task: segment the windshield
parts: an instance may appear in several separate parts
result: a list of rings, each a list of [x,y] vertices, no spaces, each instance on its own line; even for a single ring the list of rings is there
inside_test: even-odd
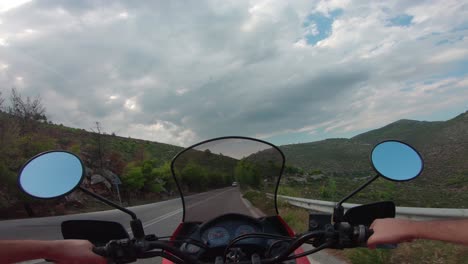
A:
[[[180,191],[184,207],[184,216],[183,221],[205,221],[227,213],[236,213],[258,217],[250,204],[242,197],[242,193],[252,189],[275,193],[284,165],[284,155],[278,148],[268,143],[254,139],[241,137],[228,137],[214,139],[197,144],[184,150],[175,157],[171,166],[172,173]]]

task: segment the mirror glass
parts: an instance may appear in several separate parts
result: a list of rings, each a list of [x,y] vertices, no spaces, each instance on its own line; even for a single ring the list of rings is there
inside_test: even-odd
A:
[[[29,161],[22,169],[19,176],[19,184],[22,190],[33,197],[40,198],[55,198],[61,196],[70,192],[80,184],[84,173],[84,169],[80,159],[76,156],[67,152],[55,151],[38,155]]]
[[[423,166],[423,162],[419,153],[413,148],[405,143],[397,141],[385,141],[375,146],[371,155],[371,160],[375,170],[382,176],[388,179],[396,181],[405,181],[410,180],[418,176],[422,172]]]

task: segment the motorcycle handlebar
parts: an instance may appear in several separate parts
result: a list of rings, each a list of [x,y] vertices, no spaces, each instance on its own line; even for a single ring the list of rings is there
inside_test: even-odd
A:
[[[170,260],[175,263],[179,263],[202,264],[198,260],[182,251],[178,248],[168,241],[146,241],[125,239],[123,240],[114,240],[109,242],[106,246],[93,248],[94,253],[112,260],[116,263],[128,263],[133,262],[140,258],[148,258],[156,256],[161,256]],[[322,241],[315,249],[295,257],[300,257],[311,254],[325,248],[348,248],[362,246],[373,233],[373,230],[363,225],[357,226],[348,226],[344,229],[312,231],[304,234],[291,241],[291,243],[287,250],[272,258],[260,260],[262,264],[276,263],[293,258],[289,256],[303,244],[312,240],[319,239]],[[249,264],[252,262],[239,262],[239,264]],[[158,249],[162,251],[151,251]]]

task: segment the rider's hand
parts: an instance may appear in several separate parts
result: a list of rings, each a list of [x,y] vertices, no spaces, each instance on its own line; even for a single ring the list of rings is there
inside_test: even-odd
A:
[[[384,219],[376,219],[372,224],[370,228],[374,231],[373,235],[369,238],[367,242],[367,246],[372,249],[376,248],[377,245],[384,244],[397,244],[403,242],[407,242],[411,241],[416,238],[414,236],[414,231],[412,227],[413,224],[412,221],[400,219],[390,218]]]
[[[97,255],[92,251],[93,245],[89,241],[83,240],[57,240],[55,241],[51,241],[51,245],[49,255],[48,253],[50,259],[59,264],[66,263],[75,264],[73,263],[100,264],[106,264],[107,260],[101,256]]]

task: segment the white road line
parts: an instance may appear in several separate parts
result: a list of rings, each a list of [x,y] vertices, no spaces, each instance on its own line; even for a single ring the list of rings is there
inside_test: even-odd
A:
[[[145,222],[143,225],[144,229],[145,228],[152,225],[164,220],[168,218],[178,214],[182,212],[184,210],[181,208],[165,214],[156,218],[153,219]],[[208,198],[193,204],[187,207],[187,209],[195,207],[207,201],[215,198],[227,192],[232,190],[233,189],[228,189]]]
[[[178,209],[178,210],[173,211],[161,216],[149,221],[148,221],[143,224],[144,229],[145,228],[159,222],[164,220],[168,218],[178,214],[182,212],[183,211],[182,209]]]

